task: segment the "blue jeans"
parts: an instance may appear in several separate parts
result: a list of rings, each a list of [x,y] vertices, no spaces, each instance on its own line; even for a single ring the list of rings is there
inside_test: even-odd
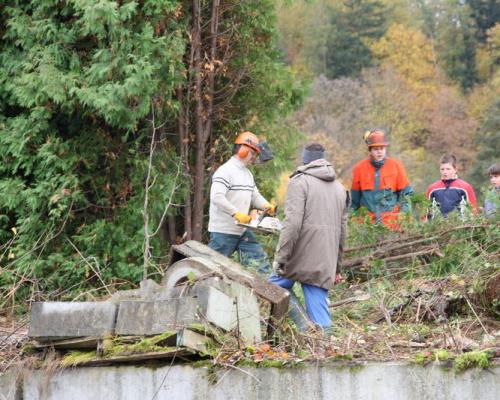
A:
[[[315,286],[303,283],[301,283],[305,301],[307,315],[310,319],[313,322],[327,332],[331,327],[331,318],[328,305],[328,290]],[[300,330],[306,330],[308,325],[304,323],[304,318],[301,314],[301,306],[299,300],[292,291],[295,281],[273,274],[269,277],[268,281],[281,287],[287,289],[290,293],[290,316]]]
[[[238,251],[240,263],[247,267],[255,269],[260,273],[268,273],[272,270],[267,256],[262,247],[256,239],[252,232],[246,230],[243,235],[237,235],[214,232],[210,232],[210,240],[208,244],[210,248],[219,252],[227,257],[231,257],[234,252]]]

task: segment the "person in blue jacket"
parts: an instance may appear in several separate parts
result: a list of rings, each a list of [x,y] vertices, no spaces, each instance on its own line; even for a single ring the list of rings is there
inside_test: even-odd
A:
[[[444,154],[440,160],[440,171],[441,179],[431,184],[426,191],[426,198],[437,205],[443,217],[447,217],[449,213],[460,208],[462,204],[466,205],[470,203],[473,213],[477,213],[477,202],[473,187],[467,182],[459,178],[457,172],[457,161],[454,155]],[[429,215],[431,219],[435,215]]]
[[[484,206],[484,212],[487,217],[494,217],[497,213],[497,209],[499,205],[500,201],[500,163],[496,163],[491,165],[488,171],[490,182],[492,186],[491,190],[487,192],[485,199]]]

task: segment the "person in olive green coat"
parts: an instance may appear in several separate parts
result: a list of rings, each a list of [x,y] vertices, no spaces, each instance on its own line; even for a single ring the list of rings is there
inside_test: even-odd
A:
[[[319,144],[310,144],[303,152],[302,156],[304,165],[298,167],[291,177],[287,192],[285,204],[285,218],[274,258],[273,274],[268,280],[291,291],[295,281],[300,282],[304,293],[307,316],[318,326],[326,330],[332,326],[328,305],[328,290],[333,287],[346,236],[349,199],[346,189],[337,181],[333,166],[324,159],[324,147]],[[298,302],[291,292],[291,317],[297,322],[293,312]],[[307,328],[299,321],[299,329]]]

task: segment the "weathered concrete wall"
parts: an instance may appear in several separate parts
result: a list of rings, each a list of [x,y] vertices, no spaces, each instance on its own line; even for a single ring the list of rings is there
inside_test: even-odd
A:
[[[0,375],[0,400],[22,400],[21,394],[22,386],[21,382],[22,380],[22,371],[17,368],[12,368],[4,373]]]
[[[443,400],[453,399],[476,400],[496,400],[500,391],[500,365],[486,371],[472,370],[459,374],[435,366],[427,367],[413,366],[397,363],[373,363],[354,368],[328,365],[309,366],[294,368],[246,368],[239,370],[222,371],[217,374],[218,382],[211,384],[206,368],[194,368],[188,365],[167,366],[154,368],[129,366],[113,367],[78,368],[55,372],[50,376],[41,370],[23,374],[21,391],[16,392],[18,397],[8,397],[7,392],[11,387],[16,374],[0,377],[0,393],[6,393],[0,399],[31,400],[139,400],[168,399],[197,400],[215,399],[284,400],[324,399],[361,400],[395,399],[416,400]]]

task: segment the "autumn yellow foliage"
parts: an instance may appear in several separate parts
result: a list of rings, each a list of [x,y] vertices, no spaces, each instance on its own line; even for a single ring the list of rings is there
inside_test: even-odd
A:
[[[287,190],[289,181],[289,177],[290,173],[282,173],[279,179],[279,183],[276,195],[276,200],[278,207],[284,208],[282,207],[284,207]]]
[[[382,67],[387,67],[394,68],[401,77],[405,80],[409,87],[418,96],[424,96],[434,95],[437,90],[437,73],[435,56],[431,44],[424,34],[417,30],[398,24],[390,26],[385,36],[377,42],[373,44],[372,49],[373,55],[380,60]]]

